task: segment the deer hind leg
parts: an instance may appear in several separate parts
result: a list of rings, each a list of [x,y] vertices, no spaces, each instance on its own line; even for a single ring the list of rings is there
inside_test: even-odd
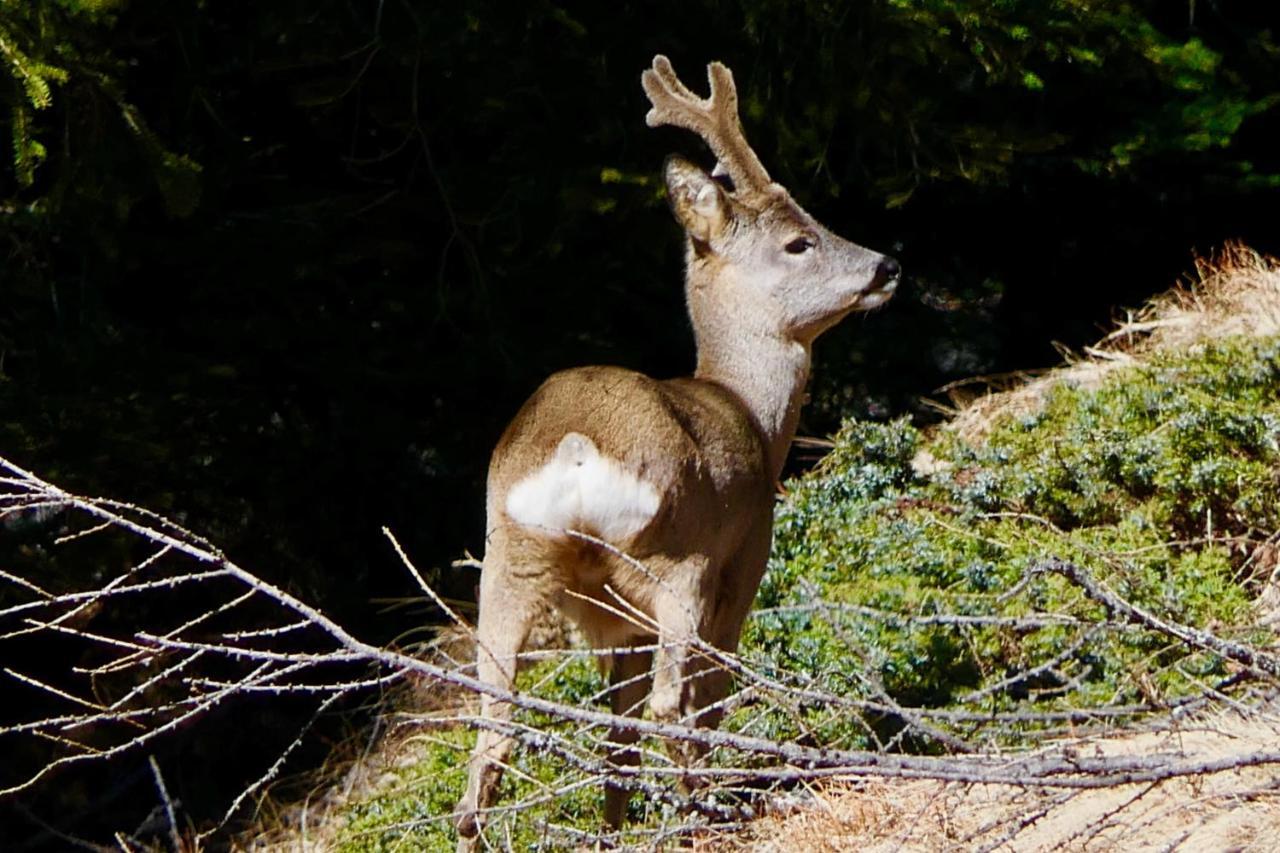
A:
[[[620,716],[639,717],[644,711],[645,699],[650,690],[652,651],[632,651],[612,654],[609,676],[611,708],[613,713]],[[634,730],[616,726],[610,729],[608,737],[611,744],[609,764],[620,767],[633,767],[639,764],[640,754],[634,746],[641,736]],[[614,829],[620,829],[625,821],[627,804],[630,800],[631,791],[606,779],[604,815],[607,825]]]
[[[517,657],[527,639],[538,609],[538,600],[529,592],[537,586],[527,578],[514,578],[501,561],[501,549],[491,542],[481,577],[477,634],[477,667],[479,680],[494,687],[511,691],[517,670]],[[473,850],[484,823],[484,813],[493,803],[514,741],[507,733],[483,727],[478,733],[475,747],[470,759],[467,790],[453,813],[459,837],[458,852],[463,853]],[[511,720],[512,705],[482,693],[480,700],[480,719],[501,723]]]
[[[659,630],[659,648],[654,669],[654,685],[649,704],[651,715],[658,722],[693,724],[703,698],[698,685],[706,664],[704,653],[700,651],[699,629],[703,622],[703,603],[696,593],[680,595],[678,590],[671,590],[659,597],[655,607],[655,616]],[[683,768],[691,767],[705,750],[688,741],[670,738],[666,743],[667,750],[676,764]],[[680,780],[679,787],[686,792],[696,786],[694,778],[685,776]],[[704,565],[697,565],[698,571],[688,574],[691,579],[700,578]]]
[[[684,669],[682,699],[678,718],[670,721],[683,725],[715,729],[724,715],[720,702],[727,694],[730,681],[729,673],[706,657],[705,651],[695,651],[689,656]],[[673,761],[684,772],[696,768],[709,749],[705,744],[671,737],[665,741],[666,750]],[[678,790],[687,796],[705,784],[702,778],[691,773],[682,772],[676,781]]]
[[[689,664],[697,644],[698,629],[701,622],[701,610],[697,596],[693,594],[681,594],[679,589],[665,589],[656,597],[654,616],[658,630],[658,648],[654,670],[653,687],[649,705],[654,720],[671,723],[678,722],[683,715],[690,696],[688,673]]]
[[[704,653],[699,655],[690,668],[687,679],[690,689],[681,723],[707,729],[717,728],[725,712],[721,702],[727,695],[731,681],[729,673],[719,664],[706,658]],[[691,769],[699,765],[710,748],[705,744],[690,741],[668,742],[668,750],[684,769]],[[690,773],[677,778],[677,788],[686,795],[703,786],[705,780]]]
[[[727,663],[719,658],[719,653],[733,655],[737,651],[745,620],[755,596],[770,550],[772,538],[772,514],[763,514],[727,566],[734,576],[731,582],[721,584],[711,616],[702,635],[708,642],[692,654],[686,664],[684,701],[681,707],[681,722],[702,728],[713,729],[718,727],[725,713],[724,699],[728,696],[732,679]],[[685,768],[696,767],[708,750],[707,746],[689,741],[668,743],[669,753]],[[678,787],[686,794],[700,785],[697,777],[686,775],[678,781]]]

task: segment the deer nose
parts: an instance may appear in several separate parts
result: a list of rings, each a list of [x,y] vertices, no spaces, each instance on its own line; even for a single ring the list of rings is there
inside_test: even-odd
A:
[[[901,270],[899,262],[894,258],[886,256],[879,262],[876,272],[876,276],[882,285],[891,281],[895,280],[899,277]]]

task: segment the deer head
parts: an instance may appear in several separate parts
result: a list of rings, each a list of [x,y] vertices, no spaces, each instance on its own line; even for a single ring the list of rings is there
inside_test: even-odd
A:
[[[671,207],[688,238],[689,302],[695,328],[720,326],[718,314],[728,314],[736,327],[749,315],[760,327],[759,332],[777,334],[806,344],[852,311],[871,309],[885,302],[898,284],[898,262],[834,235],[800,207],[783,187],[773,182],[744,137],[738,113],[738,99],[731,71],[716,61],[708,66],[710,96],[702,100],[681,83],[667,58],[659,55],[642,75],[642,85],[653,106],[645,117],[648,126],[672,125],[695,132],[706,142],[717,159],[716,169],[710,174],[684,158],[673,156],[666,161],[665,178]]]

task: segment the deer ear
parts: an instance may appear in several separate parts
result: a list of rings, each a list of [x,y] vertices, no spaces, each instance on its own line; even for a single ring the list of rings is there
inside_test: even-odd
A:
[[[718,235],[728,219],[728,201],[721,186],[700,167],[681,157],[673,155],[667,159],[664,171],[669,202],[676,218],[695,243],[708,244],[714,236]]]

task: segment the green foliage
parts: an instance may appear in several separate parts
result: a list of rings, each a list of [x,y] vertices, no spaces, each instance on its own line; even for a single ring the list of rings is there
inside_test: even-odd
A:
[[[14,172],[19,184],[27,188],[33,183],[36,166],[45,159],[47,152],[45,146],[33,137],[31,110],[44,110],[52,105],[51,84],[67,82],[68,74],[64,69],[42,62],[34,61],[19,48],[12,34],[0,26],[0,56],[4,61],[4,66],[16,84],[18,95],[10,106],[11,112],[13,159]]]
[[[826,79],[849,80],[852,86],[821,86],[790,65],[781,65],[777,91],[802,93],[808,123],[783,135],[783,161],[826,171],[833,187],[855,185],[850,175],[834,172],[827,154],[840,136],[840,119],[851,117],[872,145],[888,150],[874,161],[897,167],[880,172],[866,156],[876,187],[889,207],[905,205],[918,188],[940,180],[982,184],[1012,180],[1028,156],[1051,168],[1075,168],[1089,174],[1130,174],[1157,161],[1230,146],[1245,119],[1272,110],[1280,96],[1273,82],[1246,79],[1224,53],[1197,36],[1179,32],[1156,2],[990,2],[984,0],[890,0],[854,9],[831,3],[749,3],[748,24],[754,33],[786,32],[797,17],[807,21],[797,41],[860,30],[875,47],[822,52],[812,70]],[[1279,54],[1270,30],[1255,30],[1250,62]]]
[[[961,472],[998,470],[1001,464],[1009,466],[985,500],[1013,511],[1036,514],[1065,529],[1116,524],[1140,517],[1181,539],[1193,539],[1209,530],[1232,536],[1280,526],[1271,473],[1277,464],[1280,416],[1275,399],[1280,380],[1274,344],[1213,345],[1193,357],[1159,357],[1135,377],[1090,393],[1061,385],[1053,391],[1043,411],[1012,428],[1000,429],[979,453],[953,448],[955,462]],[[954,474],[949,485],[959,495],[965,491]],[[1046,429],[1053,430],[1053,442],[1044,441]]]
[[[1134,629],[1097,630],[1099,607],[1058,576],[1023,577],[1036,562],[1053,556],[1082,565],[1129,601],[1167,619],[1232,632],[1249,625],[1253,587],[1248,558],[1280,521],[1280,341],[1235,340],[1206,346],[1197,353],[1155,356],[1148,365],[1118,371],[1095,390],[1057,385],[1040,411],[1025,417],[1006,416],[983,442],[972,446],[945,432],[927,447],[940,466],[932,475],[917,474],[910,463],[924,439],[907,423],[849,423],[818,472],[800,481],[778,514],[776,547],[745,645],[764,654],[776,673],[801,672],[839,694],[954,710],[1064,713],[1076,708],[1167,703],[1193,694],[1230,671],[1220,658],[1168,645],[1166,638]],[[877,731],[863,734],[846,722],[840,730],[868,746],[902,725],[887,714]],[[1040,725],[1029,718],[1021,725],[993,727],[986,736],[1017,743]],[[794,735],[793,724],[779,715],[769,730],[777,736]],[[1030,615],[1047,624],[1018,628]]]
[[[451,846],[452,830],[449,818],[458,796],[466,784],[466,759],[475,737],[459,729],[419,737],[405,744],[405,749],[415,751],[418,756],[414,762],[396,773],[394,781],[385,781],[377,794],[359,801],[349,809],[337,849],[344,851],[385,851],[409,849],[444,850]]]
[[[474,741],[474,734],[457,728],[420,738],[405,749],[420,756],[398,773],[397,781],[383,786],[371,797],[357,803],[348,812],[337,846],[342,851],[441,850],[452,848],[456,838],[449,815],[466,786],[466,760]],[[515,813],[498,811],[490,818],[490,838],[502,838],[511,849],[530,850],[564,849],[564,827],[590,831],[598,826],[604,797],[599,785],[575,785],[562,790],[574,777],[561,759],[528,748],[518,750],[511,756],[511,769],[505,774],[499,806],[520,803],[525,806]],[[590,658],[576,657],[560,661],[548,660],[520,674],[517,690],[534,693],[550,700],[577,705],[599,701],[603,684]],[[516,723],[572,737],[575,726],[537,714],[517,713]]]
[[[55,106],[55,86],[67,102],[61,105],[64,144],[109,144],[114,131],[124,129],[135,139],[171,214],[189,216],[199,199],[199,188],[195,179],[200,167],[191,158],[171,152],[148,125],[138,108],[124,96],[120,83],[125,65],[102,39],[116,23],[123,0],[0,0],[0,67],[14,84],[6,88],[0,75],[0,102],[8,107],[12,146],[12,172],[19,190],[30,190],[36,182],[37,172],[50,153],[42,138],[49,132],[36,121],[36,114],[48,115]],[[71,117],[88,109],[98,99],[107,99],[118,111],[114,129],[97,122],[82,124]],[[45,207],[62,202],[64,194],[84,189],[65,185],[40,193]],[[63,169],[74,169],[77,163],[63,163]]]

